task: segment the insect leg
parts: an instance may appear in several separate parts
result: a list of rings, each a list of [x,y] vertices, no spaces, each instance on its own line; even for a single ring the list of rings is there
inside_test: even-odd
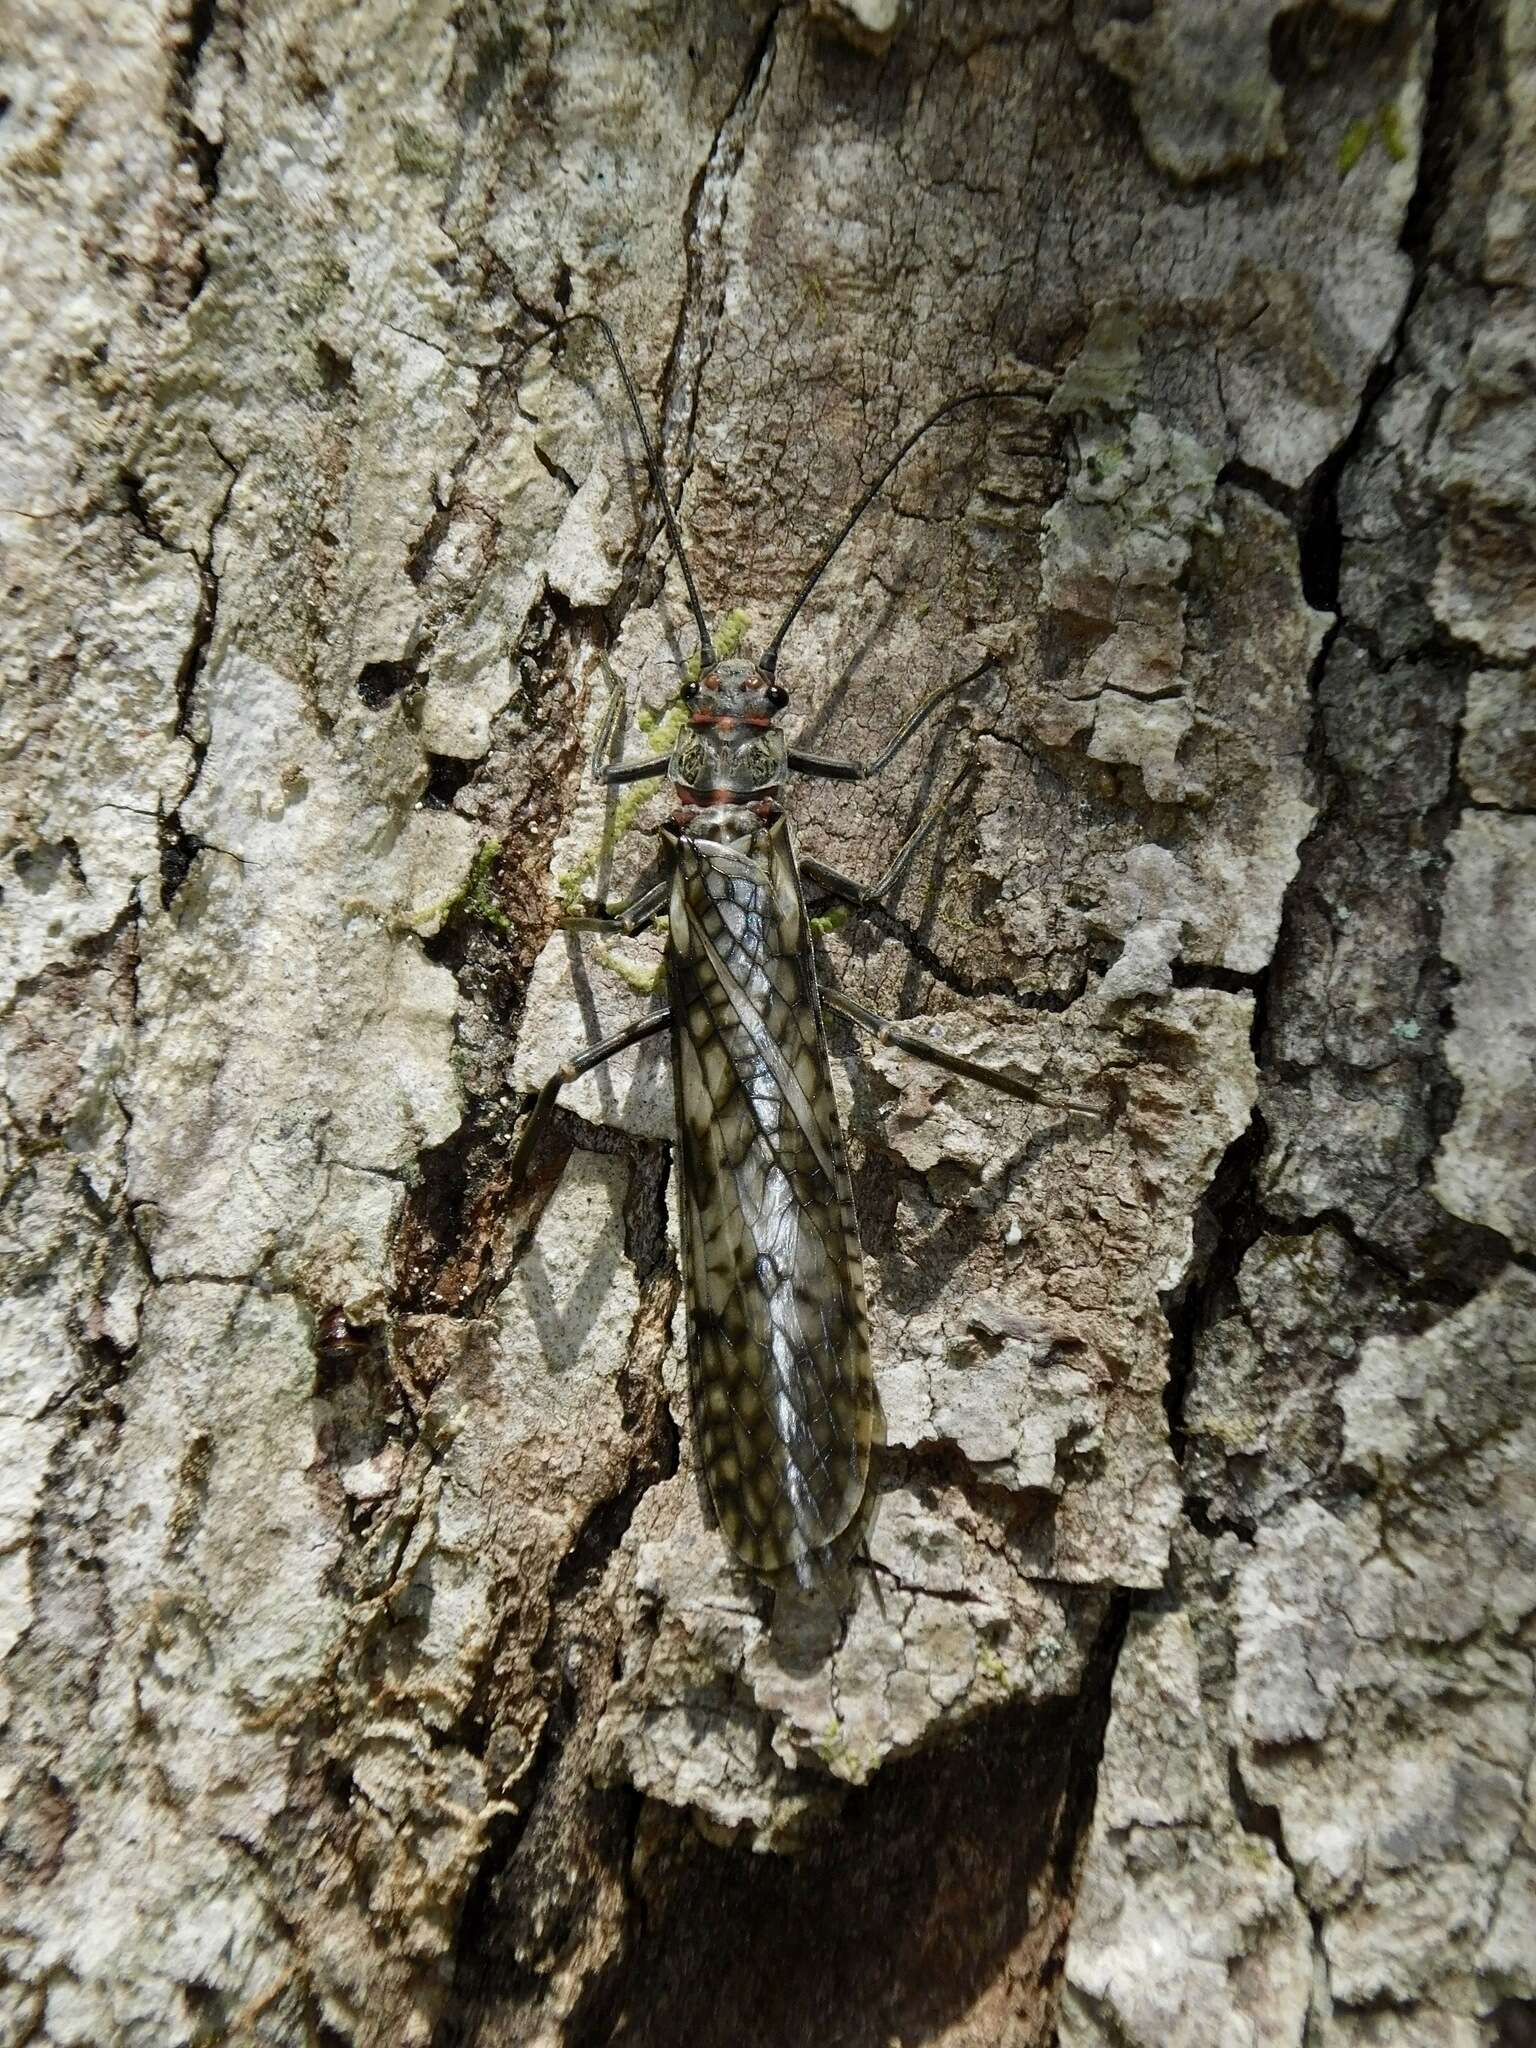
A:
[[[624,688],[619,684],[612,692],[600,723],[591,756],[590,773],[593,781],[611,786],[631,783],[662,775],[667,768],[670,756],[665,754],[627,762],[608,763],[606,759],[622,721],[625,704]]]
[[[634,761],[616,763],[602,770],[598,779],[610,786],[632,783],[663,776],[669,764],[669,754]]]
[[[573,916],[562,921],[560,930],[619,931],[630,937],[642,930],[667,903],[671,887],[670,877],[664,879],[644,889],[628,902],[613,909],[601,908],[588,915]]]
[[[853,999],[823,987],[821,994],[824,1005],[877,1037],[881,1043],[893,1045],[931,1063],[1020,1099],[1050,1107],[1100,1117],[1104,1113],[1090,1104],[1050,1096],[998,1070],[973,1062],[930,1040],[919,1037]]]
[[[800,863],[803,874],[817,884],[862,909],[882,896],[904,873],[925,839],[948,807],[968,771],[968,766],[957,776],[937,802],[931,806],[899,849],[888,869],[874,885],[865,885],[813,857],[807,857]]]
[[[790,770],[812,777],[845,781],[865,781],[881,773],[899,750],[941,704],[957,694],[995,666],[990,658],[968,674],[942,686],[923,700],[883,750],[872,762],[862,763],[849,758],[824,756],[790,750],[787,759]]]
[[[670,1006],[654,1011],[631,1026],[562,1064],[549,1076],[538,1091],[510,1162],[507,1192],[514,1195],[525,1176],[536,1145],[562,1088],[618,1053],[667,1028],[671,1019]]]

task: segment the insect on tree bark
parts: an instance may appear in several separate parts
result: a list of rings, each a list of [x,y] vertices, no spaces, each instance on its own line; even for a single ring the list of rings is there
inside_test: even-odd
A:
[[[862,910],[898,881],[956,793],[959,777],[922,817],[880,879],[867,886],[816,859],[799,860],[783,794],[788,774],[857,782],[879,774],[934,712],[989,671],[989,663],[929,694],[871,762],[806,753],[789,746],[778,722],[790,699],[776,675],[780,649],[803,604],[864,511],[923,434],[960,408],[984,401],[1040,399],[1040,390],[971,389],[932,412],[896,451],[826,547],[758,660],[718,658],[636,390],[615,335],[599,314],[574,314],[602,331],[620,372],[699,637],[699,675],[681,691],[689,718],[669,755],[610,763],[625,703],[615,691],[597,734],[591,772],[608,787],[668,776],[678,805],[661,832],[667,875],[626,904],[569,920],[566,928],[635,932],[665,910],[667,1005],[561,1065],[538,1091],[511,1160],[511,1189],[519,1187],[560,1088],[631,1045],[671,1030],[691,1405],[698,1457],[721,1529],[735,1554],[758,1574],[812,1582],[816,1565],[860,1525],[876,1412],[860,1242],[845,1149],[831,1084],[823,1007],[916,1056],[1022,1099],[1093,1115],[1090,1105],[1059,1101],[915,1035],[817,980],[804,884]]]

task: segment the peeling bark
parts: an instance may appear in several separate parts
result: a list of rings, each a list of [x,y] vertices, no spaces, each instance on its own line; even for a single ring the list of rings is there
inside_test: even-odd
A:
[[[0,132],[6,271],[3,982],[5,1334],[0,1341],[0,2041],[47,2043],[889,2043],[1390,2048],[1522,2041],[1536,2011],[1531,1015],[1536,39],[1524,0],[1294,0],[528,9],[429,1],[13,5]],[[869,876],[967,762],[946,828],[879,908],[821,938],[828,979],[961,1050],[1111,1106],[1101,1126],[992,1097],[892,1050],[837,1043],[886,1427],[870,1541],[824,1598],[775,1597],[734,1570],[702,1504],[687,1436],[664,1055],[645,1046],[571,1090],[528,1190],[509,1203],[505,1169],[525,1092],[563,1055],[648,1008],[657,948],[560,936],[566,905],[640,880],[667,798],[602,804],[582,779],[614,678],[640,745],[658,746],[693,638],[611,365],[557,315],[599,305],[626,339],[712,616],[760,647],[839,512],[922,414],[964,385],[1036,378],[1042,401],[970,416],[922,445],[807,605],[780,669],[809,744],[866,751],[929,689],[992,659],[992,675],[877,785],[794,792],[807,846]]]

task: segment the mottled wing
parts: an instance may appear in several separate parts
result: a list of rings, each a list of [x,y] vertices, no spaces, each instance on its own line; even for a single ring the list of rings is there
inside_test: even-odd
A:
[[[804,910],[786,821],[780,820],[732,846],[677,841],[669,966],[674,1014],[682,1225],[693,1411],[700,1459],[722,1530],[740,1557],[762,1573],[795,1568],[848,1527],[863,1497],[871,1438],[873,1395],[860,1250],[843,1142],[833,1099]]]

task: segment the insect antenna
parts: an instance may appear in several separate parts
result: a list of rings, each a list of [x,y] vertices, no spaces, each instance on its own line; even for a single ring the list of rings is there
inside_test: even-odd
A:
[[[716,659],[715,649],[681,537],[658,456],[647,427],[637,391],[616,336],[603,315],[586,310],[565,315],[559,323],[562,331],[579,322],[588,321],[599,328],[606,340],[618,369],[644,450],[647,468],[685,584],[689,603],[700,637],[700,668],[712,667]]]
[[[1038,402],[1043,390],[980,387],[951,398],[924,419],[904,441],[852,509],[822,554],[787,612],[758,664],[761,670],[771,676],[775,671],[780,648],[802,607],[852,531],[902,461],[929,430],[960,409],[985,400],[1032,400]]]

